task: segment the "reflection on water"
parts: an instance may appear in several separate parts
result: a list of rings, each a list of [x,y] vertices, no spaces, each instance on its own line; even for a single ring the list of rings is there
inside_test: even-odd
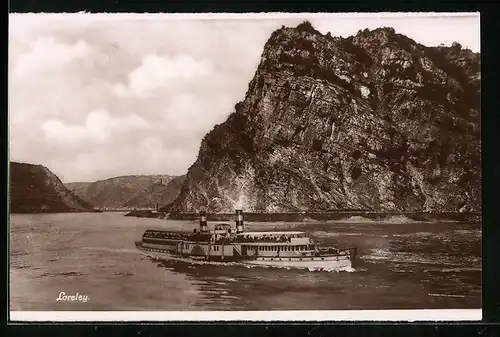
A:
[[[10,310],[220,310],[375,309],[470,308],[481,308],[481,229],[478,223],[401,223],[346,222],[274,223],[246,223],[247,230],[304,230],[320,244],[342,246],[355,244],[358,248],[358,257],[353,272],[312,272],[305,270],[266,268],[249,268],[241,265],[217,266],[207,264],[193,265],[177,261],[153,261],[139,253],[133,245],[147,228],[183,229],[190,231],[198,226],[197,222],[131,218],[119,213],[84,213],[80,214],[54,214],[12,215],[10,228]],[[55,301],[60,292],[90,296],[87,302]]]

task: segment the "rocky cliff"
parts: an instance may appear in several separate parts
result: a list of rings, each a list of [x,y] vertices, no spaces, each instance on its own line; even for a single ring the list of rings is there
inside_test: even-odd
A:
[[[156,185],[166,185],[175,177],[167,175],[131,175],[125,176],[115,177],[90,183],[74,182],[76,183],[67,183],[66,186],[73,191],[80,197],[90,203],[94,206],[102,208],[119,208],[126,207],[126,203],[142,194],[150,192],[151,186]],[[154,207],[155,203],[147,206]],[[129,206],[133,208],[138,206]]]
[[[10,162],[10,189],[9,193],[10,203],[10,213],[17,213],[59,212],[90,211],[93,207],[65,187],[58,177],[45,167],[40,165],[35,165],[23,163]]]
[[[320,34],[307,22],[295,28],[282,28],[274,32],[264,47],[260,63],[250,84],[244,100],[236,105],[234,113],[204,137],[197,160],[189,170],[180,194],[172,206],[171,211],[194,211],[204,208],[212,212],[232,212],[237,206],[249,211],[288,211],[365,210],[387,212],[395,211],[460,212],[480,210],[480,55],[455,44],[450,47],[426,47],[389,28],[359,31],[357,35],[345,39]]]

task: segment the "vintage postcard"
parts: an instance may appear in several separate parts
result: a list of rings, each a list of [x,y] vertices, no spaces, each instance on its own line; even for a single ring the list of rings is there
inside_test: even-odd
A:
[[[244,320],[261,321],[389,320],[480,320],[482,303],[480,93],[480,19],[478,13],[367,13],[153,14],[78,14],[11,14],[9,18],[9,151],[10,155],[9,299],[11,321],[157,321]]]

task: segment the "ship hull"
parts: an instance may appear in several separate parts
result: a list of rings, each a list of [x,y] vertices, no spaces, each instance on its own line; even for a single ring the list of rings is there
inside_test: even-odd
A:
[[[193,263],[201,262],[211,264],[223,264],[232,263],[255,267],[266,267],[287,268],[317,270],[347,270],[352,268],[352,257],[347,255],[331,255],[319,256],[297,257],[254,257],[248,256],[244,257],[226,256],[225,257],[217,256],[185,255],[183,256],[174,252],[160,249],[148,248],[137,244],[137,248],[145,255],[153,259],[170,261],[172,260]]]
[[[339,270],[352,268],[352,263],[350,259],[346,257],[323,257],[323,261],[321,257],[313,257],[307,258],[271,258],[258,258],[254,260],[245,261],[246,264],[260,266],[267,266],[287,268],[299,268],[303,269],[326,270]]]

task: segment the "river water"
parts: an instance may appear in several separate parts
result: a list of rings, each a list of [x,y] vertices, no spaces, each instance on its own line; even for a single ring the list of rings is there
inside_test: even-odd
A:
[[[140,254],[133,245],[146,228],[183,229],[190,231],[198,226],[197,222],[123,217],[124,213],[107,213],[47,214],[11,214],[10,233],[10,310],[266,310],[422,309],[481,308],[481,227],[479,223],[416,223],[396,216],[386,223],[376,223],[362,218],[341,222],[267,223],[245,223],[246,230],[304,230],[319,243],[327,245],[354,245],[358,247],[358,255],[352,271],[330,272],[269,268],[249,268],[242,266],[191,265],[184,262],[156,262]],[[61,292],[88,296],[87,302],[55,301]]]

